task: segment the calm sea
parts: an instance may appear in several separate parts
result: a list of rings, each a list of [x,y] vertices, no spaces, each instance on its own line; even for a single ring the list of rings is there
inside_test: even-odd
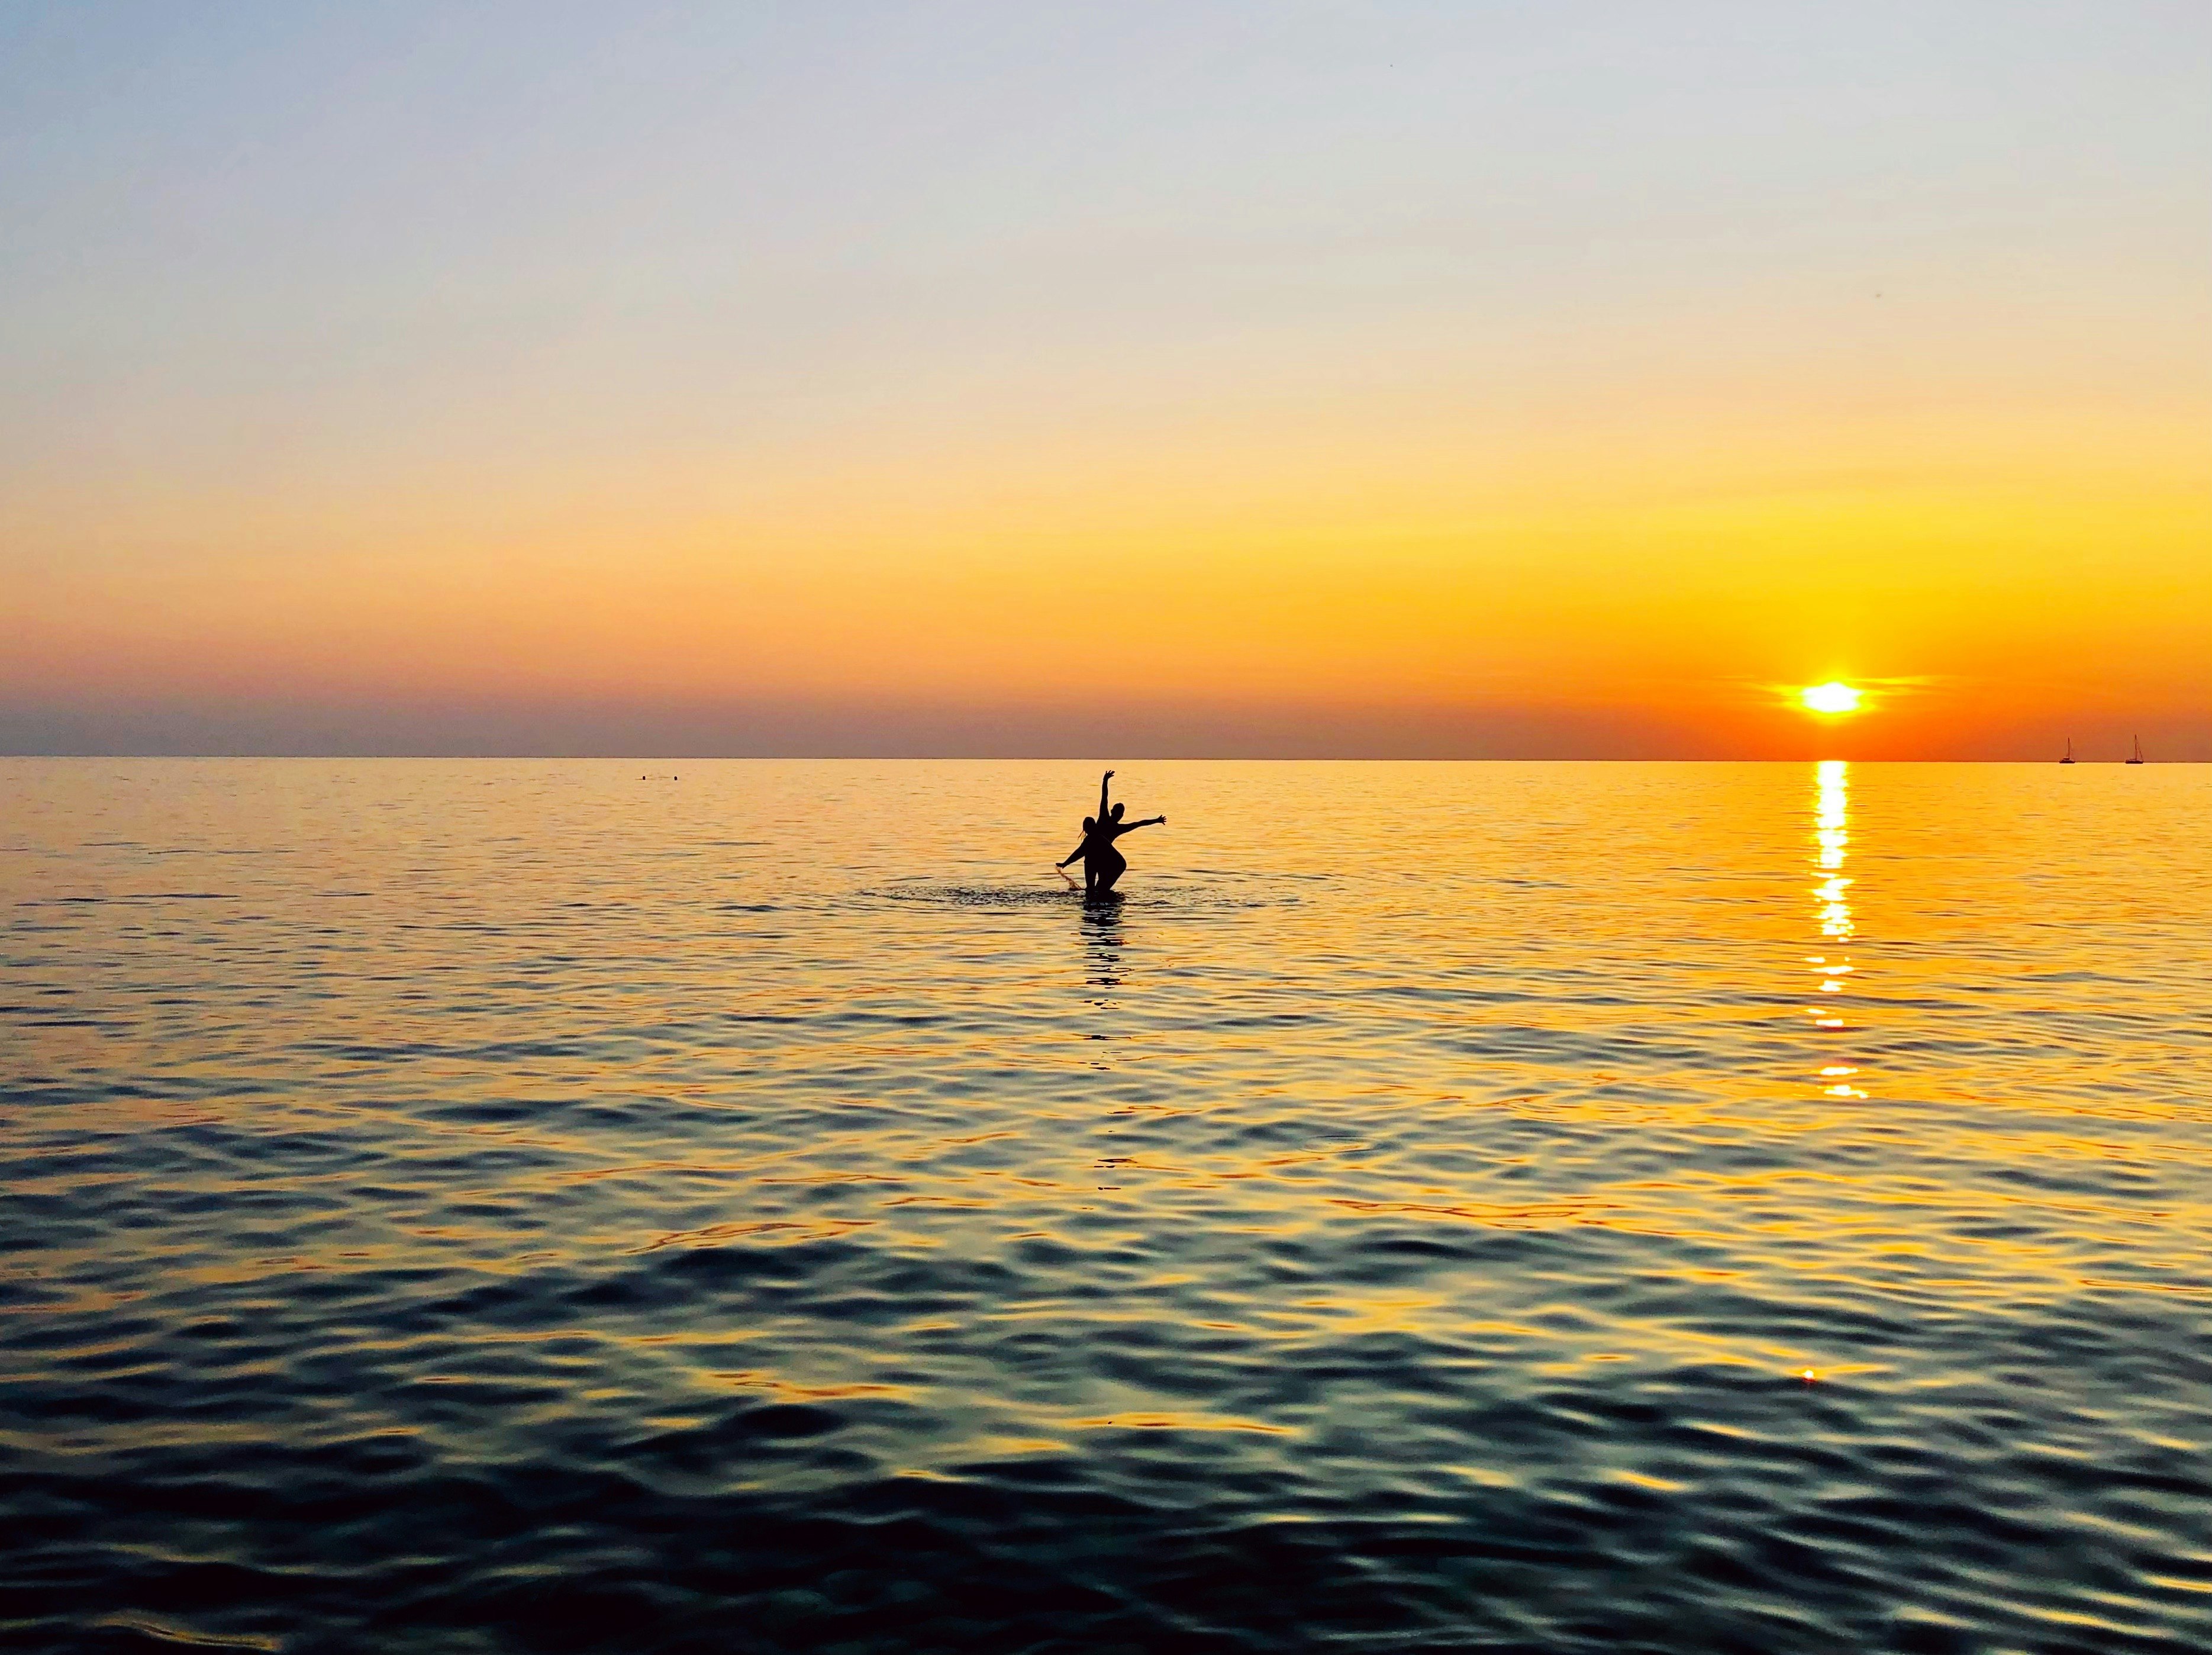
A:
[[[25,1650],[155,1649],[162,1641],[296,1651],[2194,1651],[2212,1635],[2212,768],[2112,766],[1125,764],[1120,796],[1170,823],[1131,837],[1125,902],[1089,910],[1052,870],[1095,800],[1097,767],[1071,764],[0,761],[0,1642]]]

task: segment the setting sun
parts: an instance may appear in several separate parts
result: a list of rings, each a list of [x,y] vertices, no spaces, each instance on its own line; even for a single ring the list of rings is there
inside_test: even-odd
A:
[[[1861,691],[1844,684],[1832,681],[1820,685],[1805,687],[1800,693],[1800,698],[1806,709],[1825,715],[1842,715],[1858,711],[1861,703]]]

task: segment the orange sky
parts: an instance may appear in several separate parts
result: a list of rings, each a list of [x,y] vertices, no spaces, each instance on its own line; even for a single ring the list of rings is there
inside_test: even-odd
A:
[[[1144,28],[1194,56],[1173,72],[1101,33],[1092,58],[1020,33],[985,64],[794,38],[726,100],[684,105],[698,43],[646,40],[636,85],[544,110],[544,76],[605,43],[554,37],[522,65],[459,55],[441,76],[386,40],[319,105],[295,89],[368,49],[301,27],[191,81],[193,42],[116,40],[151,108],[52,93],[100,58],[62,18],[16,62],[47,76],[0,179],[32,252],[3,272],[0,549],[14,642],[0,662],[0,747],[18,751],[1092,751],[2046,758],[2060,741],[2212,759],[2212,129],[2203,20],[2150,6],[2115,32],[2065,27],[2000,51],[1871,13],[1832,75],[1808,66],[1827,24],[1802,20],[1748,42],[1589,38],[1382,15],[1350,45],[1326,19],[1268,40],[1204,13]],[[1826,724],[1788,703],[1792,687],[1834,677],[1871,686],[1867,713]],[[381,145],[397,97],[440,141],[404,165]],[[747,172],[798,147],[813,163],[774,190]],[[1462,99],[1508,58],[1496,112],[1470,118]],[[805,94],[880,132],[876,147],[840,135]],[[1711,96],[1655,93],[1643,70],[1672,66]],[[1401,76],[1397,46],[1442,57]]]

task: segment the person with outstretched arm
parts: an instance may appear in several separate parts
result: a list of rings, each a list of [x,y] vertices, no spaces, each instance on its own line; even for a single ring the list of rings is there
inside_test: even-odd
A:
[[[1084,818],[1085,838],[1057,867],[1063,869],[1079,856],[1084,861],[1086,898],[1109,895],[1128,864],[1113,843],[1121,836],[1140,827],[1167,823],[1165,814],[1135,821],[1123,821],[1124,805],[1109,805],[1109,788],[1115,771],[1109,770],[1102,777],[1099,816]]]

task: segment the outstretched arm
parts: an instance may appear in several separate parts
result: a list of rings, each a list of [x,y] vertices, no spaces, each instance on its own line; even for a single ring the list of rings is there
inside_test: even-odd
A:
[[[1167,819],[1164,814],[1157,817],[1123,824],[1121,831],[1126,831],[1153,824],[1164,824]]]
[[[1068,864],[1083,855],[1090,844],[1090,840],[1087,835],[1085,839],[1066,858],[1054,866],[1064,869]]]
[[[1109,769],[1102,778],[1100,800],[1097,818],[1103,823],[1108,818],[1109,812],[1109,784],[1115,772]]]

